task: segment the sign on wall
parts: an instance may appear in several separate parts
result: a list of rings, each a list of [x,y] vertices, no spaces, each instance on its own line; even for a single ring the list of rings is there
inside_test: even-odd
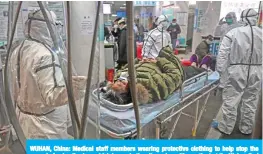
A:
[[[195,18],[196,16],[195,28],[197,31],[197,32],[201,33],[202,28],[206,27],[206,25],[204,24],[207,24],[207,20],[204,16],[205,10],[201,9],[197,9],[196,11],[196,15]],[[204,22],[206,23],[202,23],[203,22]]]
[[[156,6],[156,1],[135,1],[134,6]]]
[[[177,23],[181,26],[186,26],[188,22],[188,13],[186,12],[176,12],[176,17],[175,17],[177,21]]]

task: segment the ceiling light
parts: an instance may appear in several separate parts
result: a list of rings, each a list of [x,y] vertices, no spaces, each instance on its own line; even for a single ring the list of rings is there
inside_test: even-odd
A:
[[[126,9],[126,7],[120,7],[120,9]]]
[[[123,5],[126,6],[125,2]]]
[[[113,18],[114,17],[118,16],[116,14],[112,14]]]

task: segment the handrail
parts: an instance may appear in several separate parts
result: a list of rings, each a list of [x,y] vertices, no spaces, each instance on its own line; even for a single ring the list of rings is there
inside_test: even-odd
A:
[[[189,86],[187,85],[192,81],[197,79],[198,78],[202,78],[200,77],[206,76],[206,80],[204,84],[205,86],[207,84],[208,78],[208,72],[206,71],[204,72],[199,74],[191,78],[190,78],[183,82],[182,86],[180,88],[179,96],[182,101],[183,97],[183,91],[185,86]]]
[[[77,110],[75,104],[73,104],[74,100],[73,94],[71,89],[70,89],[67,80],[68,82],[67,72],[66,74],[65,70],[61,69],[62,71],[63,76],[65,83],[68,95],[69,105],[71,117],[72,123],[74,124],[76,123],[78,127],[80,127],[80,123],[77,118],[78,118],[77,112]],[[55,49],[58,51],[60,50],[59,48],[58,41],[56,37],[53,29],[47,14],[46,9],[45,9],[43,4],[42,1],[38,1],[38,4],[46,22],[50,35],[54,44]],[[63,62],[63,61],[61,57],[62,56],[58,56],[58,58],[61,65]],[[78,130],[75,130],[75,134],[76,132]],[[58,54],[57,52],[56,54]],[[75,105],[75,109],[74,107]],[[75,116],[76,114],[77,116]]]

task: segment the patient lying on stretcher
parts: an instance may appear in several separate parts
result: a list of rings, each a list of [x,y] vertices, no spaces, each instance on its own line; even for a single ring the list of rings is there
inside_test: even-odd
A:
[[[173,53],[171,48],[167,47],[162,50],[159,55],[156,59],[149,59],[141,61],[135,63],[136,76],[136,80],[137,97],[139,104],[143,104],[161,101],[166,99],[180,87],[184,81],[207,70],[203,68],[199,68],[192,66],[185,67],[181,65],[180,61]],[[105,98],[110,101],[116,104],[121,105],[128,104],[132,102],[130,90],[128,82],[128,69],[129,68],[125,67],[118,71],[115,77],[115,82],[108,85],[108,90],[106,93]]]

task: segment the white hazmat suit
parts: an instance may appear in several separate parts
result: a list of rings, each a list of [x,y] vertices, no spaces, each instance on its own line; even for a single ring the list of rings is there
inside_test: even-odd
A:
[[[225,23],[221,26],[220,35],[219,33],[220,39],[221,42],[223,38],[229,31],[230,31],[235,28],[243,26],[241,22],[237,22],[237,20],[236,13],[234,12],[230,12],[225,16],[226,20],[231,20],[233,21],[229,23]],[[224,88],[226,81],[227,75],[226,71],[225,73],[221,75],[219,87],[222,88]]]
[[[145,58],[156,58],[163,47],[170,46],[172,49],[170,34],[165,30],[168,28],[169,24],[168,19],[165,15],[162,15],[158,17],[157,24],[158,26],[152,30],[148,32],[148,33],[145,39],[144,38],[144,42],[142,50],[142,57]]]
[[[67,130],[68,112],[68,104],[67,106],[68,98],[65,83],[62,72],[61,65],[59,62],[58,56],[53,48],[53,42],[45,20],[40,10],[29,14],[28,19],[25,25],[24,33],[26,38],[12,52],[9,65],[11,72],[11,86],[18,118],[26,138],[33,139],[57,139],[68,138]],[[77,90],[81,90],[85,88],[78,85],[85,85],[85,80],[83,77],[82,81],[79,77],[73,79],[74,88],[74,95],[77,96]],[[57,34],[54,15],[47,11],[47,14],[52,26],[53,30]]]
[[[230,12],[226,15],[225,19],[230,19],[233,21],[230,23],[220,21],[218,26],[217,26],[215,31],[214,34],[215,37],[220,37],[221,39],[220,38],[221,42],[226,33],[233,29],[237,27],[240,27],[242,24],[238,22],[237,21],[236,13],[234,12]]]
[[[239,130],[244,134],[250,134],[252,133],[256,110],[257,110],[257,104],[259,101],[259,94],[261,90],[262,72],[262,30],[256,26],[257,20],[257,12],[252,9],[247,9],[242,12],[241,16],[241,20],[247,24],[243,26],[233,29],[225,35],[222,41],[217,59],[217,71],[221,74],[227,72],[226,84],[223,90],[223,103],[221,111],[223,115],[222,119],[218,119],[219,121],[218,129],[222,132],[227,134],[231,134],[235,125],[236,120],[237,116],[237,109],[240,102],[242,103],[241,110],[241,116],[239,126]]]

